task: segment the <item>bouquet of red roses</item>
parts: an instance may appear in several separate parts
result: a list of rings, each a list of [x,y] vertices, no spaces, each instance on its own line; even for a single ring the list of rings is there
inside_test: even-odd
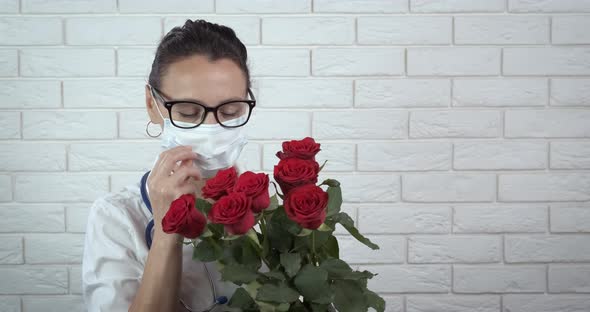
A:
[[[325,164],[320,167],[315,158],[321,146],[308,136],[302,140],[283,142],[281,151],[276,154],[280,161],[274,168],[274,178],[279,185],[281,194],[273,182],[276,192],[273,196],[269,195],[269,174],[248,171],[238,175],[234,167],[217,172],[216,176],[208,180],[202,191],[203,197],[210,199],[213,203],[190,194],[184,195],[174,201],[162,222],[164,232],[179,233],[190,239],[194,247],[194,258],[206,262],[217,261],[223,279],[239,285],[229,302],[230,307],[239,308],[243,311],[330,311],[351,312],[366,311],[371,307],[378,311],[385,311],[385,302],[379,295],[367,289],[367,280],[376,275],[370,272],[353,270],[345,261],[339,259],[338,239],[333,235],[336,224],[340,224],[355,238],[372,249],[380,248],[358,232],[351,217],[340,210],[342,202],[340,183],[333,179],[327,179],[317,186],[318,174]]]

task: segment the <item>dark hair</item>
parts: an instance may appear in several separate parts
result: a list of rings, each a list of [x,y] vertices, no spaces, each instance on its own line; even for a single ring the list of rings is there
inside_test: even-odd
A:
[[[245,46],[237,37],[234,31],[229,27],[208,22],[204,20],[193,20],[188,19],[182,27],[174,27],[163,37],[158,46],[156,52],[149,77],[149,84],[156,88],[161,88],[161,77],[165,75],[167,69],[170,64],[181,59],[197,54],[207,56],[210,61],[215,61],[224,58],[232,59],[240,68],[244,73],[247,83],[247,88],[251,88],[250,75],[247,60],[247,51]]]

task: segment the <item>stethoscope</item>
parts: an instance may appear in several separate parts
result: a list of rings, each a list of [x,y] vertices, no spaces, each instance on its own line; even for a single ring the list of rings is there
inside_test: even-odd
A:
[[[215,306],[225,304],[229,301],[226,296],[217,296],[217,292],[210,273],[208,268],[204,262],[203,265],[207,274],[213,296],[213,303],[204,310],[200,312],[207,312],[212,310]],[[151,171],[147,171],[143,176],[141,180],[141,185],[140,189],[142,200],[148,209],[152,214],[152,208],[147,194],[147,190],[146,185],[148,176]],[[145,234],[145,238],[148,249],[148,251],[151,247],[153,238],[153,233],[154,221],[152,218],[146,227]],[[186,305],[184,301],[180,297],[179,299],[182,305],[189,311],[193,312],[197,312],[197,310],[192,309]]]

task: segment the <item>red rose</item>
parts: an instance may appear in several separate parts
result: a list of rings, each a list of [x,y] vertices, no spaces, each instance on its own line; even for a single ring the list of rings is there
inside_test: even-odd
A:
[[[269,179],[268,174],[260,173],[255,173],[251,171],[247,171],[240,175],[237,182],[234,187],[233,192],[243,192],[252,199],[252,204],[251,208],[254,213],[259,213],[270,205],[270,200],[268,186],[269,188]]]
[[[282,147],[283,151],[279,151],[276,155],[279,159],[294,158],[307,159],[311,160],[315,160],[315,156],[320,150],[320,144],[316,143],[314,139],[310,137],[307,137],[301,140],[296,140],[286,141],[282,143]]]
[[[237,180],[237,174],[236,170],[233,166],[223,170],[219,170],[216,175],[208,180],[205,185],[202,189],[202,194],[204,198],[210,198],[214,200],[219,200],[223,196],[229,194],[234,186]]]
[[[274,166],[274,178],[279,184],[284,194],[286,194],[295,187],[307,184],[315,184],[317,181],[319,170],[319,166],[317,162],[313,160],[305,160],[297,158],[287,158],[279,161],[278,165]]]
[[[234,192],[223,197],[213,204],[208,216],[212,222],[224,225],[227,231],[232,234],[243,234],[253,227],[255,220],[251,207],[252,200],[242,192]]]
[[[195,197],[191,194],[184,194],[172,202],[170,207],[166,214],[162,220],[162,228],[165,233],[177,233],[182,235],[185,237],[192,239],[196,238],[202,234],[207,222],[205,217],[195,206]]]
[[[300,225],[301,227],[311,229],[317,229],[324,221],[326,217],[326,209],[328,201],[328,194],[322,189],[320,187],[313,184],[309,184],[295,188],[286,195],[284,202],[285,211],[288,217]]]

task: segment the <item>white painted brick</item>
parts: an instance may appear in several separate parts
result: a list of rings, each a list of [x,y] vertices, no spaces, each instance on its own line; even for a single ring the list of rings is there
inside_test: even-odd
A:
[[[547,165],[547,143],[543,142],[502,141],[488,141],[474,142],[470,141],[468,142],[458,142],[454,143],[454,155],[453,168],[460,170],[500,170],[523,169],[544,169]]]
[[[502,249],[500,236],[473,236],[455,235],[451,236],[431,235],[429,236],[413,236],[408,238],[408,263],[415,263],[482,263],[499,262],[501,257]]]
[[[458,293],[519,293],[544,292],[546,287],[546,271],[545,266],[501,266],[497,265],[491,266],[454,266],[453,275],[453,290]]]
[[[3,82],[0,86],[0,97],[7,99],[10,98],[10,101],[4,101],[0,104],[2,108],[15,108],[19,109],[40,108],[56,108],[61,106],[61,89],[59,81],[39,80],[9,80]]]
[[[354,144],[340,143],[321,143],[321,151],[316,156],[316,161],[321,165],[327,160],[325,167],[321,170],[326,171],[353,171],[355,166],[355,148]],[[263,168],[267,171],[273,171],[274,166],[278,164],[279,160],[276,156],[276,153],[282,149],[280,142],[275,144],[265,144],[263,148]]]
[[[20,60],[21,76],[36,77],[52,76],[56,77],[79,76],[112,76],[115,72],[115,59],[113,49],[97,48],[68,48],[32,48],[20,50]]]
[[[590,199],[590,174],[584,173],[559,173],[537,174],[526,174],[499,174],[499,184],[498,195],[500,201],[581,201]]]
[[[559,106],[581,106],[586,107],[590,106],[590,79],[577,79],[555,78],[551,80],[551,88],[550,105]]]
[[[456,44],[544,44],[549,42],[549,18],[540,16],[457,16],[454,21],[455,23],[455,35],[454,39]]]
[[[20,138],[21,134],[20,124],[21,115],[20,117],[20,112],[0,112],[0,139],[16,139]]]
[[[311,0],[296,0],[286,1],[264,0],[253,1],[243,0],[216,0],[216,13],[234,13],[232,14],[249,13],[261,14],[270,13],[306,13],[311,11]]]
[[[496,312],[500,311],[500,298],[497,296],[476,296],[454,295],[423,295],[419,296],[408,296],[406,299],[406,312],[475,312]]]
[[[147,168],[151,168],[156,155],[160,153],[161,149],[160,144],[155,142],[145,143],[136,143],[132,144],[125,142],[120,143],[116,142],[108,143],[86,144],[88,143],[71,144],[68,155],[68,165],[70,171],[130,171],[141,170]]]
[[[374,110],[369,111],[357,110],[345,110],[340,111],[320,111],[314,112],[313,121],[313,136],[317,139],[359,139],[366,138],[377,139],[381,138],[386,139],[406,137],[407,127],[407,113],[398,111]]]
[[[262,21],[262,38],[264,44],[270,44],[293,45],[297,44],[316,45],[345,44],[353,44],[355,37],[355,22],[353,18],[347,17],[332,17],[328,16],[324,17],[317,17],[265,17]]]
[[[518,48],[503,48],[503,75],[586,75],[590,74],[590,48],[580,47],[526,47]]]
[[[13,197],[12,196],[12,180],[11,176],[7,175],[0,175],[0,202],[2,202],[11,201]]]
[[[166,13],[184,13],[188,12],[195,13],[210,13],[214,11],[214,0],[187,1],[183,0],[173,0],[164,2],[157,0],[118,0],[119,11],[125,13],[146,13],[151,14],[155,13],[159,14]]]
[[[338,236],[339,249],[342,251],[341,256],[342,259],[351,265],[365,263],[403,263],[405,258],[406,248],[406,238],[399,236],[366,236],[375,244],[379,245],[380,249],[378,250],[371,250],[370,248],[359,242],[354,237],[346,235],[348,236]]]
[[[122,17],[90,17],[68,18],[65,23],[66,43],[70,45],[122,45],[145,44],[155,44],[160,39],[161,33],[161,19],[158,17],[145,17],[126,16]]]
[[[297,112],[291,111],[287,114],[283,111],[258,111],[254,110],[251,118],[248,124],[248,133],[250,138],[255,139],[296,139],[298,140],[311,134],[311,117],[309,112]],[[273,129],[273,131],[268,131],[268,129]]]
[[[252,76],[308,76],[310,72],[310,53],[308,49],[294,49],[272,48],[252,48],[248,50],[249,66]]]
[[[239,39],[246,45],[260,44],[260,18],[253,16],[232,16],[212,15],[205,18],[207,21],[227,26],[233,29]],[[164,17],[164,33],[166,33],[174,27],[184,25],[187,19],[195,20],[195,16],[191,16],[187,17]]]
[[[452,147],[450,143],[444,142],[404,142],[402,143],[392,142],[386,143],[358,143],[358,170],[363,171],[386,171],[390,170],[394,171],[433,170],[449,170],[451,167],[451,153]]]
[[[549,109],[547,110],[520,110],[506,111],[505,118],[505,133],[506,137],[535,137],[539,138],[556,137],[590,137],[590,111],[585,110],[567,109]]]
[[[318,181],[323,181],[328,178],[335,179],[341,183],[343,201],[348,202],[360,202],[364,203],[377,202],[389,202],[398,201],[400,197],[399,175],[371,174],[341,174],[325,173],[322,171],[319,176]]]
[[[118,127],[119,131],[119,138],[126,139],[145,139],[160,140],[157,138],[153,139],[148,136],[146,132],[146,125],[150,120],[146,108],[141,110],[127,110],[118,112],[119,118],[119,123]],[[151,125],[149,132],[154,135],[160,133],[162,129],[161,126]]]
[[[15,200],[22,202],[92,202],[98,197],[104,195],[108,190],[108,176],[95,174],[85,175],[55,174],[47,175],[20,175],[16,177],[15,194]]]
[[[480,202],[493,201],[495,197],[495,193],[496,180],[494,174],[465,173],[434,173],[432,174],[406,174],[402,175],[402,191],[403,200],[414,202],[465,202],[469,201]]]
[[[573,142],[551,142],[551,155],[550,153],[551,168],[562,169],[581,169],[590,168],[590,142],[571,141]]]
[[[520,262],[557,262],[590,261],[590,237],[583,235],[534,235],[526,236],[521,235],[517,236],[505,236],[505,257],[507,262],[519,263]]]
[[[512,12],[573,12],[577,13],[584,12],[590,12],[590,1],[586,0],[509,0],[509,11]]]
[[[55,0],[50,1],[44,0],[21,0],[22,12],[25,13],[99,13],[116,12],[117,8],[116,0],[86,0],[82,1],[74,0]]]
[[[409,135],[413,138],[426,138],[459,137],[463,138],[470,137],[496,137],[501,135],[501,114],[497,111],[467,110],[438,110],[436,111],[417,111],[411,112],[409,120]]]
[[[82,278],[81,265],[77,265],[70,268],[69,275],[69,286],[70,293],[75,294],[82,294]]]
[[[121,174],[113,174],[110,176],[111,184],[110,192],[117,192],[132,184],[135,185],[139,185],[140,180],[145,172],[135,172],[137,173]]]
[[[361,232],[365,234],[378,233],[399,234],[420,233],[449,233],[451,230],[451,208],[443,206],[434,206],[412,205],[405,204],[401,205],[392,205],[382,206],[364,205],[359,210],[359,222],[358,227]]]
[[[550,265],[548,270],[549,292],[561,293],[561,292],[590,293],[590,265]]]
[[[548,222],[547,211],[547,207],[542,205],[516,206],[504,205],[506,206],[458,206],[454,207],[453,232],[460,233],[499,233],[522,232],[546,232]]]
[[[88,107],[97,108],[145,108],[145,81],[140,79],[101,79],[99,80],[70,80],[64,81],[63,85],[64,107],[69,108],[84,108]]]
[[[23,137],[26,139],[111,139],[116,137],[116,125],[117,121],[115,112],[111,111],[82,111],[78,112],[72,111],[25,111],[23,118]]]
[[[428,44],[432,45],[441,44],[450,44],[452,40],[452,18],[444,16],[396,16],[395,18],[389,17],[364,17],[362,16],[357,19],[358,43],[363,44],[409,44],[413,45]]]
[[[555,204],[550,207],[551,231],[554,232],[590,232],[590,207],[580,204],[562,204],[564,205]]]
[[[590,311],[590,297],[587,295],[513,295],[508,295],[503,297],[503,304],[505,311],[520,312],[555,312],[559,311],[578,312]]]
[[[0,163],[0,170],[5,171],[62,171],[66,169],[66,154],[64,144],[42,143],[18,143],[8,143],[0,144],[0,159],[3,159]]]
[[[449,106],[450,98],[450,81],[446,79],[393,79],[387,80],[375,79],[355,80],[355,107],[382,107],[386,108],[395,107],[445,107]]]
[[[5,0],[1,2],[0,3],[0,12],[3,13],[17,13],[19,10],[19,0]],[[1,304],[0,306],[1,308]]]
[[[155,55],[156,48],[119,48],[117,51],[117,76],[140,76],[146,79],[149,75]]]
[[[257,106],[264,108],[308,108],[352,107],[353,98],[352,81],[348,80],[312,79],[261,79],[256,81],[258,86]]]
[[[10,77],[17,76],[18,72],[18,58],[16,50],[0,50],[0,76],[6,76]]]
[[[47,45],[60,44],[63,42],[62,35],[62,24],[60,18],[48,17],[2,17],[0,20],[0,45]]]
[[[486,75],[496,75],[500,74],[500,49],[493,47],[439,47],[435,48],[426,47],[422,48],[407,48],[407,71],[408,75],[428,75],[432,76],[441,75],[477,76]]]
[[[586,44],[590,43],[590,34],[586,31],[590,26],[590,18],[587,16],[554,16],[552,19],[552,42],[555,44]]]
[[[381,296],[385,301],[386,303],[385,312],[403,312],[404,306],[404,301],[402,296],[386,295],[381,295]]]
[[[25,236],[25,261],[30,264],[44,264],[67,263],[81,263],[84,246],[84,234],[34,234]]]
[[[67,232],[76,233],[85,233],[90,206],[88,205],[66,205],[66,228]]]
[[[56,296],[52,297],[42,296],[35,296],[23,297],[23,306],[25,311],[38,312],[44,311],[49,312],[72,311],[82,311],[86,309],[82,296],[73,296],[70,295],[66,296]]]
[[[63,232],[65,228],[64,221],[64,209],[62,205],[53,204],[53,205],[28,205],[9,203],[0,205],[0,232]]]
[[[404,12],[408,12],[408,5],[406,0],[368,0],[370,1],[363,0],[313,0],[313,12],[338,13],[361,13],[365,12],[370,13],[383,13]]]
[[[368,270],[379,274],[368,281],[368,288],[373,291],[395,293],[446,293],[450,290],[451,284],[451,271],[449,266],[433,265],[395,265],[379,266],[375,265],[371,266],[366,265],[361,267],[361,270]]]
[[[454,79],[453,84],[453,106],[460,106],[513,107],[520,106],[543,106],[547,103],[548,91],[548,85],[545,79],[486,78],[479,78],[477,79]]]
[[[21,302],[19,297],[13,296],[1,296],[0,299],[0,309],[1,311],[10,312],[21,312]]]
[[[403,75],[405,70],[404,67],[404,50],[397,48],[363,48],[319,48],[312,51],[312,74],[316,76],[344,76],[354,75],[358,76],[381,75]]]
[[[15,266],[4,266],[0,268],[0,274],[3,278],[3,282],[0,285],[0,293],[5,294],[65,294],[68,290],[67,269],[63,267]]]
[[[412,12],[439,13],[447,13],[456,12],[460,13],[483,12],[503,12],[505,8],[504,0],[410,0],[410,9]]]
[[[0,236],[0,264],[23,264],[23,241],[22,237],[18,236]]]

